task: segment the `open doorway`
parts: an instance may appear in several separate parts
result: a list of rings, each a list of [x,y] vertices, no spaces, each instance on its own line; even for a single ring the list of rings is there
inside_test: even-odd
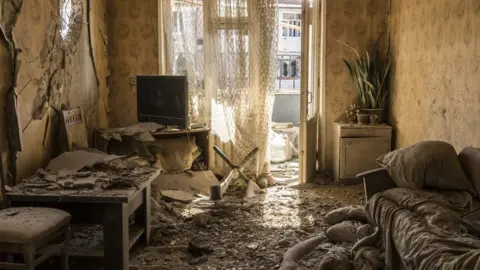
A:
[[[270,159],[271,163],[270,170],[277,183],[284,183],[299,182],[299,162],[300,130],[300,96],[302,73],[301,67],[302,37],[302,0],[279,0],[278,5],[278,41],[277,64],[276,88],[272,116],[272,130],[270,138]]]

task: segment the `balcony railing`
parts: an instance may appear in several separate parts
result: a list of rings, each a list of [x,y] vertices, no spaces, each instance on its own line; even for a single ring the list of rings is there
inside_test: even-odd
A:
[[[300,54],[280,55],[277,56],[277,78],[276,78],[278,90],[279,92],[283,92],[298,91],[300,88],[301,71],[300,73],[301,61]]]

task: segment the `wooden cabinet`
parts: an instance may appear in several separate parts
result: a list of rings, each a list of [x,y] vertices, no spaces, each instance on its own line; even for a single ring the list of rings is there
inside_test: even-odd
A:
[[[392,128],[387,125],[362,125],[339,123],[335,123],[334,134],[334,178],[336,182],[343,183],[350,183],[355,182],[355,176],[359,173],[379,167],[376,162],[377,158],[391,150],[391,140]]]

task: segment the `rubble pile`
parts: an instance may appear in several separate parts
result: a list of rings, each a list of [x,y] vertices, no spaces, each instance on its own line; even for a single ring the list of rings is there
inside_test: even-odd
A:
[[[342,187],[307,184],[294,186],[276,186],[268,188],[267,193],[246,199],[243,188],[230,187],[222,200],[215,206],[206,202],[189,204],[164,200],[160,195],[158,200],[152,200],[153,238],[152,245],[147,247],[135,247],[131,256],[131,269],[265,269],[280,269],[285,252],[298,243],[316,236],[323,236],[323,242],[296,264],[302,269],[317,269],[325,255],[331,250],[343,248],[349,250],[353,244],[349,243],[334,243],[328,239],[324,232],[331,227],[324,219],[329,212],[340,207],[360,204],[363,200],[363,191],[360,186]]]
[[[147,181],[157,169],[146,167],[136,167],[133,169],[129,168],[128,163],[119,157],[115,159],[111,159],[99,161],[79,168],[66,169],[62,169],[55,171],[40,169],[33,175],[27,178],[23,179],[21,183],[12,188],[12,192],[20,192],[26,194],[34,194],[53,193],[58,192],[62,194],[70,194],[71,192],[88,190],[95,191],[114,189],[134,188],[143,182]]]

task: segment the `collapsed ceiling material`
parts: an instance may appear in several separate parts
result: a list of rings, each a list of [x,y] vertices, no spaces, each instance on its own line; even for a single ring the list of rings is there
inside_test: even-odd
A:
[[[12,188],[14,193],[19,192],[26,194],[42,194],[46,193],[51,194],[58,192],[63,195],[89,192],[89,193],[103,190],[121,188],[134,188],[143,182],[147,181],[156,170],[149,167],[141,167],[131,168],[121,157],[79,150],[72,152],[67,152],[52,160],[46,170],[40,169],[33,175],[27,178],[23,179],[21,183]]]

